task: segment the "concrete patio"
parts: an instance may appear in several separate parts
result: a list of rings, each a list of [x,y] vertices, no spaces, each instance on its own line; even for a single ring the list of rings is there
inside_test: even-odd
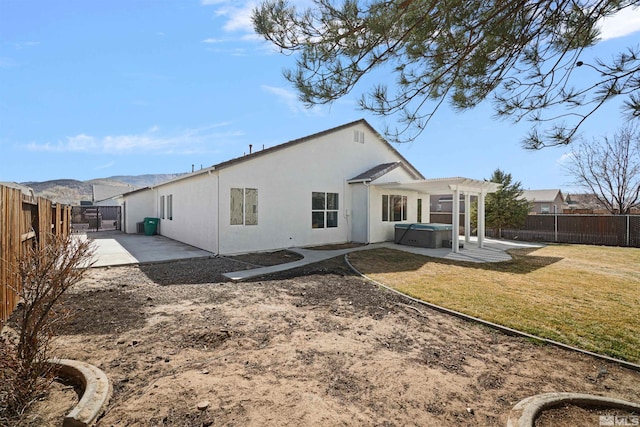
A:
[[[89,232],[85,234],[77,234],[78,238],[93,240],[95,248],[94,262],[93,267],[101,267],[148,263],[194,258],[205,258],[215,256],[215,254],[159,235],[149,236],[138,234],[126,234],[119,231],[105,231],[101,232]]]

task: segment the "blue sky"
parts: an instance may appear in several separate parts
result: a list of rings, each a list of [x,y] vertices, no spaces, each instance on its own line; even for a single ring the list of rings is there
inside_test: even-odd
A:
[[[379,131],[394,123],[358,109],[356,101],[367,85],[333,104],[306,110],[281,72],[294,64],[294,58],[278,54],[251,31],[250,12],[257,2],[216,0],[194,1],[56,1],[0,0],[0,181],[40,181],[66,178],[83,180],[118,175],[186,172],[243,155],[251,143],[255,148],[268,147],[365,117]],[[529,189],[555,188],[570,189],[571,180],[560,167],[570,148],[549,148],[534,152],[523,150],[519,143],[529,126],[494,120],[490,103],[468,112],[456,113],[444,105],[417,141],[395,147],[428,178],[459,176],[487,179],[497,167],[509,173]],[[605,59],[626,47],[640,44],[640,11],[636,9],[612,22],[603,24],[603,39],[592,53]],[[614,132],[624,121],[617,104],[606,105],[583,129],[582,134],[589,139]]]

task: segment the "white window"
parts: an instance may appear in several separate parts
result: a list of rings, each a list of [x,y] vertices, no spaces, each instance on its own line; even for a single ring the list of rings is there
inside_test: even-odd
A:
[[[169,220],[172,220],[173,218],[172,194],[171,194],[167,196],[167,216]]]
[[[230,225],[258,225],[258,190],[250,188],[231,188],[230,197]]]
[[[407,196],[393,195],[382,195],[382,221],[398,222],[400,221],[407,220]]]
[[[338,220],[339,198],[338,193],[312,192],[312,228],[333,228],[338,227]]]
[[[540,209],[542,214],[549,214],[550,212],[550,205],[546,204],[542,204]]]
[[[165,196],[163,195],[164,196],[160,196],[160,215],[161,219],[165,219]]]

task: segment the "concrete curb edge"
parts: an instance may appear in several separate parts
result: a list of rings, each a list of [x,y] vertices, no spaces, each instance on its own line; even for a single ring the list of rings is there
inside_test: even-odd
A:
[[[497,324],[427,302],[412,297],[396,290],[367,276],[359,271],[350,263],[348,254],[345,254],[345,261],[349,267],[357,274],[369,281],[387,290],[402,296],[412,301],[440,312],[447,314],[469,321],[483,325],[502,332],[508,335],[526,338],[545,343],[576,352],[587,355],[631,369],[640,372],[640,365],[585,350],[556,341],[540,337]]]
[[[640,404],[618,399],[587,394],[569,393],[545,393],[529,397],[518,402],[513,408],[507,421],[507,427],[533,427],[535,420],[542,411],[566,404],[570,404],[578,406],[604,407],[614,409],[619,409],[634,412],[640,412]]]
[[[83,393],[78,403],[72,411],[64,417],[63,427],[86,427],[93,424],[101,413],[111,397],[111,387],[108,378],[104,372],[93,365],[84,362],[68,359],[59,359],[53,358],[48,361],[60,375],[78,380],[82,383],[83,389]]]

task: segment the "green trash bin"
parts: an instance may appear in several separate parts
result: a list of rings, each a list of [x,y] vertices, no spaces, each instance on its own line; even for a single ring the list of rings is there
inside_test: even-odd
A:
[[[147,217],[145,218],[144,219],[144,225],[145,235],[150,236],[157,234],[157,227],[160,219],[158,218]]]

